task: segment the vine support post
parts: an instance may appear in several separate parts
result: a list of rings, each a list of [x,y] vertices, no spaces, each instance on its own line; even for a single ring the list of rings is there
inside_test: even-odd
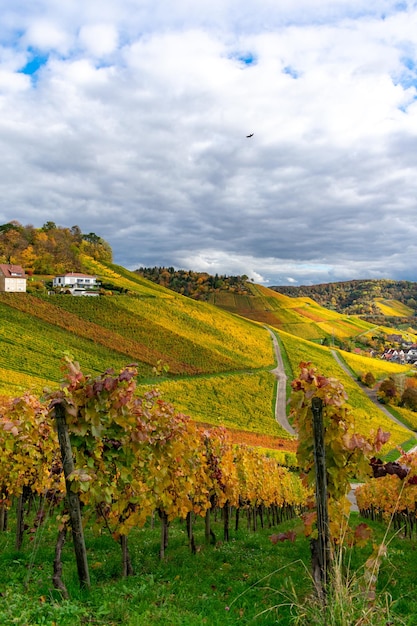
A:
[[[329,524],[327,484],[325,448],[324,439],[323,406],[322,399],[318,397],[313,397],[312,402],[314,449],[314,454],[316,481],[315,495],[316,495],[317,518],[318,538],[312,540],[311,546],[312,554],[312,562],[313,578],[320,598],[324,600],[326,596],[327,575],[330,563],[330,547]]]
[[[66,487],[66,497],[71,523],[73,543],[77,566],[79,580],[81,587],[90,588],[90,580],[81,514],[81,508],[78,494],[71,490],[71,482],[69,479],[70,474],[74,471],[74,463],[66,418],[66,411],[63,403],[59,402],[54,407],[55,417],[65,479]]]

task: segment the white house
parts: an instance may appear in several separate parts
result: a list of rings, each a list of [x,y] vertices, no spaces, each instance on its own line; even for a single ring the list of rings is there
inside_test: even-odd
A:
[[[59,288],[70,291],[74,295],[98,295],[99,282],[97,281],[97,277],[81,273],[72,272],[56,276],[53,279],[53,288]]]
[[[22,267],[18,265],[8,264],[0,264],[0,292],[26,292],[26,287],[27,277]]]

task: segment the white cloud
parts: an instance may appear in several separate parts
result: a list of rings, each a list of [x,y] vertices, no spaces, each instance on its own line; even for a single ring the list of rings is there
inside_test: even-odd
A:
[[[86,232],[95,231],[111,242],[117,262],[130,267],[165,264],[221,273],[244,273],[258,282],[288,284],[376,276],[417,278],[410,260],[415,251],[417,102],[417,10],[411,3],[403,9],[390,2],[298,0],[278,5],[270,0],[242,3],[236,0],[195,3],[183,0],[168,6],[160,1],[39,1],[36,9],[18,0],[6,10],[0,28],[0,148],[2,152],[0,223],[13,219],[39,226],[50,218],[62,225],[78,224]]]
[[[91,53],[94,57],[101,57],[110,54],[116,49],[118,41],[118,36],[116,28],[110,24],[96,24],[92,25],[86,25],[81,27],[79,35],[80,42],[84,47],[87,53]]]
[[[28,45],[26,46],[38,49],[42,51],[46,51],[55,50],[61,53],[66,53],[71,42],[71,38],[67,32],[52,21],[45,19],[35,19],[28,27],[22,40]]]

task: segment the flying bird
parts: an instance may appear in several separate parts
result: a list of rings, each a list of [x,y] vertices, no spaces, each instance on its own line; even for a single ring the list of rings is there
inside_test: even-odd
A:
[[[254,133],[250,133],[252,134],[246,135],[246,138],[250,138],[253,137]]]

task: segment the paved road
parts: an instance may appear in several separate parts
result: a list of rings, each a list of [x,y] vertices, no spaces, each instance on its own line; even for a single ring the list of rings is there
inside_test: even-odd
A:
[[[281,353],[278,342],[274,333],[270,329],[266,327],[270,333],[272,339],[277,362],[277,366],[271,371],[277,378],[277,390],[276,397],[275,416],[277,421],[286,431],[292,435],[296,435],[296,432],[289,423],[286,413],[286,405],[287,401],[286,394],[286,384],[287,378],[285,372]]]
[[[338,354],[335,350],[332,350],[332,354],[336,361],[369,398],[378,408],[381,411],[389,417],[393,421],[404,428],[408,428],[399,420],[383,405],[378,401],[377,396],[375,389],[371,389],[364,385],[355,378],[345,364],[340,358]],[[410,433],[414,435],[415,433],[410,429]]]

